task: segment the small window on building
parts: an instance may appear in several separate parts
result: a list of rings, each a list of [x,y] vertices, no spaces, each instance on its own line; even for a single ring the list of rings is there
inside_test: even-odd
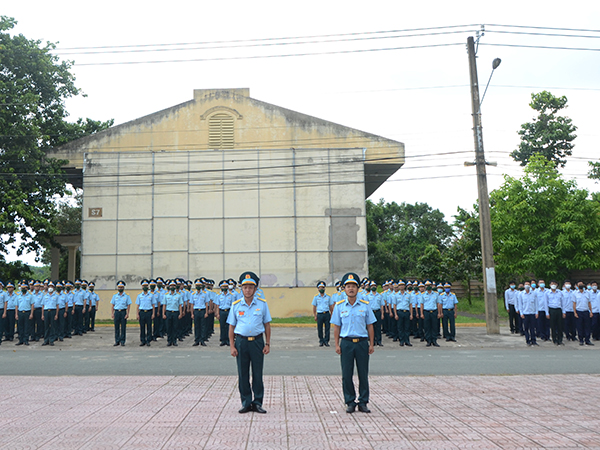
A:
[[[212,115],[209,119],[209,149],[234,149],[234,119],[231,115],[223,113],[219,113]]]

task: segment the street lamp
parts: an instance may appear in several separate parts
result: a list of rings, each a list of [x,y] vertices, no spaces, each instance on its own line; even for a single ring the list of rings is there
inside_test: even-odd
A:
[[[482,252],[482,262],[487,334],[499,334],[499,322],[494,259],[493,251],[489,199],[487,184],[486,165],[483,144],[481,118],[481,103],[479,99],[479,90],[474,43],[473,37],[469,37],[467,41],[471,87],[471,95],[474,137],[478,190],[480,229]],[[501,59],[497,58],[493,61],[493,68],[488,84],[494,71],[501,63]]]
[[[501,59],[499,58],[495,58],[492,63],[492,71],[489,78],[483,95],[480,102],[479,107],[481,107],[481,103],[482,105],[484,99],[491,80],[493,74],[496,68],[497,69],[501,63]]]

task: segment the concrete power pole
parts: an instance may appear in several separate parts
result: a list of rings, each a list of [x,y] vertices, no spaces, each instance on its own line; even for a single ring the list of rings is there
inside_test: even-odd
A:
[[[478,192],[482,257],[484,291],[487,334],[499,334],[499,322],[494,259],[493,252],[489,199],[487,184],[486,165],[483,143],[478,80],[474,42],[473,37],[469,37],[467,43],[470,75],[473,124],[475,151],[476,158],[475,162],[477,173]]]

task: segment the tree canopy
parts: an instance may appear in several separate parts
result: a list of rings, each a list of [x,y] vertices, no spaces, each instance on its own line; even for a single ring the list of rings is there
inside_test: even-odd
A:
[[[10,31],[15,27],[16,20],[1,15],[0,20],[0,254],[6,254],[10,247],[17,247],[18,254],[27,251],[39,252],[45,244],[56,232],[51,220],[56,211],[55,200],[68,193],[66,181],[61,166],[66,162],[47,157],[48,150],[72,140],[111,126],[113,121],[102,122],[89,119],[80,119],[73,123],[67,121],[68,114],[65,107],[65,100],[81,93],[74,83],[75,79],[71,72],[72,62],[60,60],[50,52],[55,48],[54,44],[28,39],[22,35],[11,35]]]
[[[525,166],[531,159],[533,155],[539,154],[561,167],[565,166],[567,157],[572,155],[573,142],[576,137],[574,133],[577,129],[569,118],[557,115],[559,111],[567,107],[567,100],[566,96],[556,97],[547,91],[531,94],[530,107],[539,113],[533,121],[523,124],[518,132],[522,141],[517,149],[510,154],[516,162],[520,162],[520,166]]]
[[[533,155],[525,168],[523,177],[517,178],[506,176],[503,185],[490,193],[491,215],[495,260],[498,271],[509,276],[522,277],[526,275],[547,278],[568,278],[570,270],[593,269],[600,269],[600,202],[591,198],[587,190],[579,189],[574,180],[565,180],[559,173],[554,163],[548,160],[542,155]]]

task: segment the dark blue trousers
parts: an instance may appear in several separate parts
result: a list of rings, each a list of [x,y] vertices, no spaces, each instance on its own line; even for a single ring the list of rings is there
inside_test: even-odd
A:
[[[264,347],[264,342],[262,334],[251,341],[236,335],[235,344],[238,354],[236,360],[237,361],[239,390],[243,407],[248,407],[253,404],[262,406],[264,395],[263,373],[264,357],[263,351]],[[252,371],[252,382],[250,382],[250,367]]]
[[[536,343],[536,339],[535,330],[536,321],[535,314],[525,314],[524,316],[523,323],[524,331],[527,344],[532,344]]]
[[[341,338],[340,340],[341,356],[342,380],[344,399],[345,404],[350,404],[356,401],[356,393],[353,381],[354,365],[356,365],[359,383],[359,389],[358,404],[367,404],[369,401],[369,384],[368,380],[369,358],[368,349],[369,351],[369,343],[368,339],[364,339],[358,342],[353,342],[347,339]]]
[[[321,344],[329,343],[330,337],[330,312],[324,312],[322,313],[317,313],[317,323],[319,343]]]
[[[126,340],[126,327],[127,321],[125,318],[127,312],[124,308],[123,310],[115,310],[114,313],[115,342],[119,344],[125,344]]]
[[[586,342],[590,342],[591,320],[590,316],[589,311],[577,311],[576,325],[577,331],[578,336],[580,343]]]

